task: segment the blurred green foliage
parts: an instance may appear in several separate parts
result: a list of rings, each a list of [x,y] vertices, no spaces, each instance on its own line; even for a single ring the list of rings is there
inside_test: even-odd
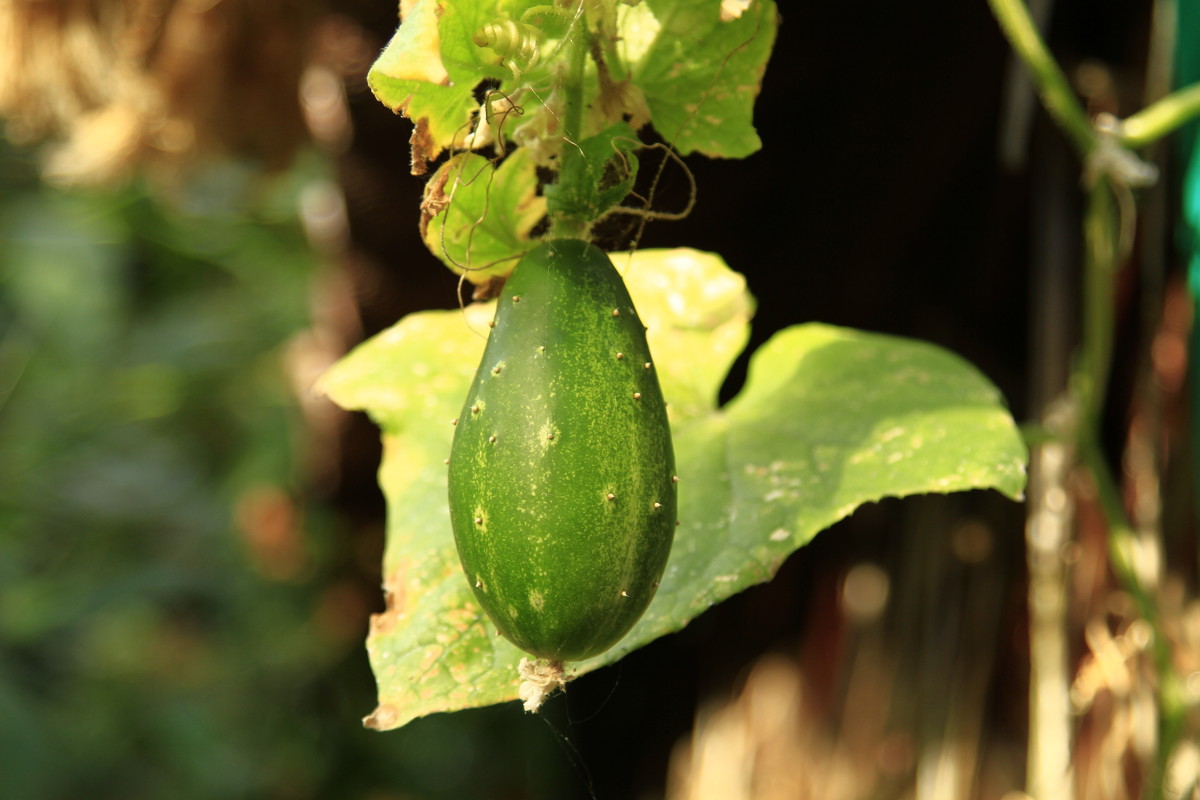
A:
[[[169,205],[134,187],[115,192],[62,192],[40,185],[31,155],[0,146],[0,774],[5,798],[400,798],[539,797],[562,771],[557,746],[541,723],[522,719],[512,707],[455,720],[433,719],[400,738],[363,731],[359,719],[375,702],[362,645],[366,609],[328,616],[352,546],[330,513],[305,496],[297,459],[304,427],[284,372],[282,356],[291,337],[308,325],[309,294],[315,263],[295,216],[297,193],[321,168],[302,167],[267,190],[249,172],[215,169]],[[547,754],[561,769],[536,766]]]
[[[0,773],[13,797],[216,797],[258,792],[284,772],[303,782],[320,766],[297,748],[273,749],[268,770],[258,763],[274,728],[271,717],[329,656],[318,640],[305,634],[304,582],[281,584],[260,574],[232,524],[234,502],[252,488],[294,485],[295,414],[276,355],[289,336],[306,324],[306,290],[313,263],[295,221],[254,219],[229,209],[174,215],[139,191],[64,194],[38,185],[31,160],[9,150],[2,163],[0,219],[0,707]]]

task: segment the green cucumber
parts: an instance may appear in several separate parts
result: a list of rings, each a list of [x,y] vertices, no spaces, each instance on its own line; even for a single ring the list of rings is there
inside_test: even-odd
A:
[[[577,661],[603,653],[629,631],[650,603],[666,564],[676,525],[674,458],[666,410],[642,324],[619,274],[604,251],[581,240],[546,241],[522,258],[503,289],[485,351],[457,423],[449,464],[449,502],[457,550],[475,597],[501,634],[525,651],[551,661]]]

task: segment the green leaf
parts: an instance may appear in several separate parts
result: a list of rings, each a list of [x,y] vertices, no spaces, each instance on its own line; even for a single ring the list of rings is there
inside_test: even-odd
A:
[[[513,261],[531,246],[530,231],[545,214],[546,200],[537,195],[537,179],[534,161],[527,150],[514,151],[497,169],[492,162],[476,154],[465,153],[454,156],[441,166],[430,181],[426,193],[426,204],[443,210],[422,226],[423,239],[430,251],[452,269],[476,283],[483,283],[498,275],[506,275],[515,265]]]
[[[888,496],[991,488],[1018,499],[1024,488],[1026,449],[999,393],[976,369],[953,354],[925,343],[815,324],[797,326],[778,333],[753,356],[746,389],[722,410],[713,405],[724,372],[745,342],[751,304],[741,279],[712,255],[672,249],[614,256],[645,322],[670,409],[679,475],[681,524],[658,595],[628,637],[600,657],[567,666],[570,675],[584,674],[687,624],[709,606],[772,576],[789,554],[862,504]],[[477,607],[457,561],[446,505],[446,459],[457,414],[483,349],[493,306],[414,314],[355,350],[323,377],[320,387],[345,408],[366,410],[384,431],[384,459],[379,478],[389,504],[388,541],[384,564],[387,610],[373,619],[368,648],[379,687],[379,706],[365,724],[388,730],[425,714],[491,704],[516,698],[520,651],[498,636]]]
[[[582,158],[572,159],[559,178],[559,182],[546,188],[545,193],[548,211],[552,214],[592,222],[627,196],[636,178],[638,162],[632,152],[642,144],[628,123],[620,122],[579,143]]]
[[[721,0],[648,0],[625,13],[622,47],[631,66],[632,80],[643,91],[655,128],[684,155],[697,151],[711,157],[744,158],[762,147],[752,123],[753,107],[776,35],[778,13],[772,0],[754,0],[739,18],[723,22]]]
[[[685,248],[661,250],[640,250],[633,254],[615,253],[611,255],[638,307],[639,315],[648,328],[647,333],[673,427],[715,411],[718,393],[728,371],[746,345],[754,303],[742,275],[731,270],[718,255]]]
[[[419,172],[445,149],[483,146],[495,138],[517,141],[536,150],[542,160],[557,150],[556,113],[545,105],[554,101],[564,42],[584,21],[537,0],[417,0],[368,74],[368,83],[380,102],[418,124],[412,138],[414,170]],[[587,94],[593,103],[595,131],[630,115],[638,127],[650,117],[656,129],[682,153],[700,152],[715,157],[745,157],[762,146],[752,123],[753,106],[776,34],[777,14],[773,0],[752,0],[738,18],[723,21],[722,8],[739,6],[715,0],[650,0],[630,6],[606,0],[596,6],[597,19],[616,20],[615,31],[599,31],[602,40],[612,41],[609,66],[620,80],[601,94],[595,69],[589,67]],[[508,117],[503,131],[476,130],[479,105],[474,92],[488,78],[500,81],[504,96],[511,96],[524,118]],[[474,39],[490,24],[511,25],[495,46],[481,47]]]

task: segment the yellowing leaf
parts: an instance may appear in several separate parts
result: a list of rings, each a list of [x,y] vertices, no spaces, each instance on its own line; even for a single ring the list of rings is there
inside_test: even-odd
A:
[[[415,0],[393,37],[374,65],[374,69],[394,80],[426,82],[441,85],[449,84],[450,77],[442,60],[438,20],[440,16],[440,3],[436,0]]]
[[[429,182],[423,207],[427,216],[422,221],[422,236],[429,250],[455,272],[464,274],[473,283],[486,283],[495,277],[507,275],[514,268],[517,258],[531,247],[530,232],[545,214],[546,200],[537,195],[536,167],[528,150],[522,149],[515,152],[497,167],[484,157],[471,153],[457,154],[442,165]]]
[[[385,106],[408,117],[417,125],[412,141],[414,174],[422,174],[426,163],[436,158],[446,148],[451,147],[468,127],[478,105],[472,91],[481,77],[475,66],[451,55],[463,49],[461,29],[464,24],[461,9],[454,4],[443,5],[437,0],[417,0],[398,29],[368,73],[368,84],[375,95]],[[457,34],[443,41],[443,32],[448,29]]]

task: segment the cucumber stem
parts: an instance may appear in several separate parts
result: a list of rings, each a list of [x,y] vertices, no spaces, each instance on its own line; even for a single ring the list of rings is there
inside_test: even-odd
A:
[[[581,174],[572,170],[573,162],[584,157],[579,144],[582,136],[585,105],[584,82],[587,55],[589,51],[591,34],[585,15],[579,15],[578,30],[569,33],[569,40],[566,46],[567,54],[566,70],[562,78],[562,112],[560,116],[563,142],[561,151],[558,178],[559,182],[570,180],[572,174]],[[554,214],[550,221],[550,235],[555,238],[584,238],[588,225],[586,220],[561,214]]]

